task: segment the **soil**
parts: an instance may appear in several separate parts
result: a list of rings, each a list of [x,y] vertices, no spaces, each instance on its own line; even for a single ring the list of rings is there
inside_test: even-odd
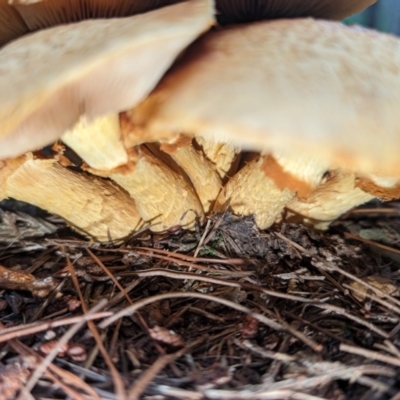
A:
[[[2,203],[0,210],[0,344],[0,399],[184,399],[302,399],[369,399],[400,400],[400,203],[384,204],[373,203],[353,211],[338,221],[326,232],[318,232],[301,225],[282,224],[265,231],[258,230],[252,217],[237,217],[228,212],[214,215],[194,232],[186,232],[177,227],[162,234],[153,234],[145,230],[119,244],[101,244],[88,241],[66,227],[63,221],[22,204],[17,207]]]

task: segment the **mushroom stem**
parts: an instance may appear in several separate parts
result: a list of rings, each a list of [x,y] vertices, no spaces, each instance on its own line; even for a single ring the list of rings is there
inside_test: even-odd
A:
[[[205,157],[203,153],[195,149],[192,143],[192,138],[182,135],[181,135],[172,143],[162,143],[161,150],[170,155],[175,162],[185,171],[192,183],[201,202],[204,212],[207,213],[211,210],[222,186],[221,180],[217,172],[211,162]]]
[[[318,229],[327,229],[330,223],[344,213],[354,207],[373,199],[374,196],[362,190],[356,186],[356,176],[352,173],[336,170],[331,172],[325,183],[321,184],[318,188],[305,199],[301,199],[297,198],[288,203],[287,208],[289,211],[293,212],[299,216],[302,222],[312,225]]]
[[[222,190],[216,201],[216,209],[223,209],[227,203],[235,214],[248,215],[254,214],[256,223],[260,229],[265,229],[271,226],[280,216],[285,206],[295,195],[293,191],[278,187],[275,182],[270,176],[271,168],[267,165],[274,159],[269,156],[262,156],[250,162],[231,178]]]
[[[116,240],[126,237],[137,229],[141,219],[134,203],[127,193],[111,182],[83,173],[76,173],[60,165],[53,159],[37,159],[31,153],[18,158],[0,162],[0,199],[9,197],[30,203],[62,217],[75,229],[100,241]]]
[[[208,139],[207,140],[200,136],[196,136],[195,140],[205,155],[215,166],[215,168],[222,180],[227,176],[232,176],[236,172],[240,158],[240,150],[239,148],[229,144]]]
[[[103,170],[108,170],[126,164],[128,160],[128,156],[123,143],[121,135],[120,123],[118,114],[112,114],[97,118],[93,121],[90,121],[83,115],[73,129],[67,131],[62,138],[63,142],[71,148],[92,168]]]
[[[185,178],[172,170],[154,155],[144,146],[139,146],[131,150],[130,161],[124,166],[111,171],[91,171],[97,174],[109,177],[126,190],[134,200],[138,210],[144,221],[153,223],[151,229],[156,232],[165,230],[173,226],[180,225],[188,229],[194,228],[195,222],[204,218],[203,208],[193,188]]]

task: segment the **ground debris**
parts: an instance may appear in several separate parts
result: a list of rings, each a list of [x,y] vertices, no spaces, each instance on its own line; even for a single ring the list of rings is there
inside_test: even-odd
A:
[[[30,240],[36,247],[15,246],[5,250],[0,258],[5,272],[18,272],[28,282],[50,278],[58,283],[57,289],[40,299],[24,286],[4,286],[0,294],[0,317],[4,327],[0,331],[1,354],[5,377],[9,373],[20,374],[20,379],[3,398],[12,400],[36,368],[15,360],[15,354],[7,345],[8,340],[37,355],[35,362],[56,353],[50,362],[49,371],[38,378],[31,393],[34,398],[116,398],[116,386],[135,398],[177,400],[296,398],[351,400],[360,399],[393,400],[400,389],[400,301],[397,297],[400,277],[399,264],[388,252],[375,251],[380,245],[390,246],[399,253],[400,219],[394,214],[388,221],[357,214],[351,215],[328,232],[317,232],[296,224],[282,224],[265,231],[258,230],[252,217],[237,217],[228,212],[211,216],[206,225],[191,233],[177,228],[167,232],[154,234],[144,231],[118,246],[87,242],[70,230],[62,229]],[[104,302],[103,317],[93,316],[92,321],[83,323],[83,311]],[[381,231],[380,236],[372,236],[375,223]],[[79,320],[82,326],[66,338]],[[102,342],[108,359],[99,349]],[[357,234],[360,225],[364,231],[362,237]],[[371,239],[384,239],[371,245]]]
[[[385,295],[398,297],[400,294],[399,287],[394,280],[392,280],[383,276],[369,276],[362,278],[362,281],[372,286],[380,291],[380,297],[385,297]],[[352,281],[349,285],[352,289],[353,295],[358,301],[362,302],[366,298],[368,294],[371,294],[371,290],[366,286],[356,281]]]
[[[47,297],[51,291],[55,289],[58,283],[55,279],[51,277],[47,277],[42,279],[38,278],[27,272],[19,270],[14,270],[6,268],[0,265],[0,288],[3,289],[26,291],[31,292],[34,296],[39,297]]]
[[[0,366],[0,398],[4,400],[10,400],[14,399],[16,395],[24,384],[26,383],[30,375],[32,370],[36,364],[36,358],[27,356],[29,357],[21,357],[19,361],[15,361],[11,364],[4,366]]]
[[[48,235],[52,235],[56,233],[58,229],[66,227],[65,222],[56,217],[51,216],[43,212],[38,216],[32,207],[24,203],[12,201],[2,201],[0,204],[0,250],[11,252],[15,249],[34,250],[38,250],[43,249],[47,245],[43,242],[39,242],[32,239]],[[18,210],[11,210],[1,207],[9,205]]]

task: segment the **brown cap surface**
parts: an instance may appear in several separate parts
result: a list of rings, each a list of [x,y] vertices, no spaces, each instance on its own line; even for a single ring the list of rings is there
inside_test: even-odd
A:
[[[40,31],[12,42],[0,50],[0,158],[12,157],[34,148],[49,144],[77,122],[79,116],[84,115],[90,120],[98,116],[121,111],[133,106],[143,99],[156,84],[180,52],[199,35],[210,27],[213,21],[213,6],[211,0],[192,0],[148,13],[122,19],[90,20]]]
[[[300,153],[305,157],[315,157],[324,160],[329,168],[339,167],[384,176],[400,176],[400,40],[394,37],[357,27],[347,27],[337,22],[317,21],[309,19],[271,21],[233,27],[207,34],[193,45],[179,63],[161,82],[149,97],[131,113],[150,137],[178,131],[192,133],[219,141],[225,141],[251,149],[284,154],[293,158]]]

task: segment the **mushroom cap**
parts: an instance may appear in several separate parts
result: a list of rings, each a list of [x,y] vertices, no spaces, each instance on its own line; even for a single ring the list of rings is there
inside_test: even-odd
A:
[[[222,24],[227,24],[257,21],[267,19],[302,17],[310,17],[339,20],[360,11],[376,2],[378,0],[255,0],[251,1],[235,0],[217,0],[218,22]]]
[[[182,50],[213,23],[213,6],[211,0],[192,0],[140,15],[121,19],[89,20],[73,24],[60,26],[37,32],[10,43],[0,50],[0,158],[13,157],[26,151],[49,144],[75,124],[82,114],[90,120],[98,116],[121,111],[137,104],[151,91]]]
[[[8,0],[9,4],[20,14],[30,31],[43,29],[53,26],[67,23],[76,22],[87,19],[124,17],[143,13],[183,1],[181,0],[94,0]]]
[[[21,16],[16,9],[9,5],[7,0],[0,0],[0,46],[17,37],[21,36],[27,32],[28,32],[28,28],[26,24]]]
[[[179,63],[163,79],[149,97],[129,114],[133,123],[137,123],[148,137],[157,137],[172,132],[191,133],[251,149],[284,154],[294,158],[299,154],[324,160],[332,168],[338,167],[385,176],[400,176],[400,114],[398,109],[400,102],[400,40],[394,37],[357,27],[347,27],[339,23],[306,19],[288,20],[288,19],[242,25],[208,33],[191,46]]]
[[[10,40],[20,36],[28,31],[33,31],[61,24],[80,21],[91,18],[109,18],[129,16],[149,11],[182,1],[181,0],[57,0],[0,0],[0,46]],[[217,16],[218,22],[225,25],[234,23],[255,21],[265,19],[297,17],[312,17],[330,19],[340,19],[360,11],[378,0],[252,0],[248,1],[230,0],[216,0]]]

